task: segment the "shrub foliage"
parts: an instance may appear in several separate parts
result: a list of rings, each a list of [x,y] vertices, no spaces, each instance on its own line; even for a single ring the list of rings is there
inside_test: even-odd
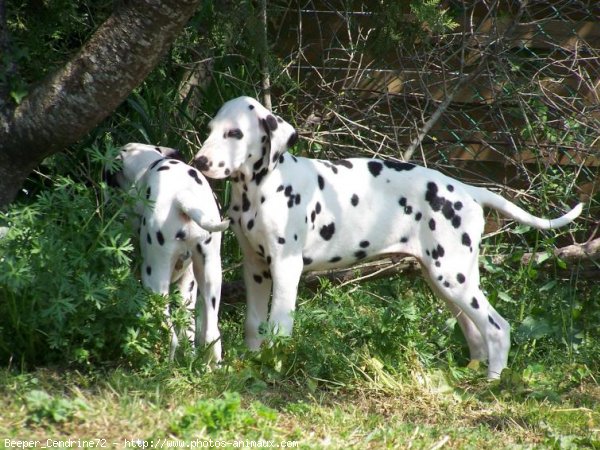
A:
[[[143,343],[140,335],[135,343],[136,331],[144,321],[150,320],[160,328],[160,311],[153,311],[158,305],[140,287],[132,272],[132,261],[134,257],[133,235],[125,215],[127,199],[116,191],[108,203],[98,191],[67,177],[55,177],[50,188],[41,192],[35,201],[28,205],[15,205],[0,217],[10,227],[0,243],[0,360],[17,364],[59,362],[83,362],[115,360],[127,350],[140,356],[149,351],[152,344],[147,340]]]

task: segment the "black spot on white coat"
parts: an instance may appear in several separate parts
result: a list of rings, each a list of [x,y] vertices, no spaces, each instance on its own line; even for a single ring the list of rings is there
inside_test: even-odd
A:
[[[323,190],[325,185],[324,178],[320,175],[319,174],[317,178],[318,180],[318,185],[320,190]]]
[[[369,172],[375,177],[377,177],[380,173],[383,167],[383,164],[379,161],[369,161],[367,164]]]
[[[353,169],[353,165],[351,161],[343,159],[342,159],[340,160],[331,161],[332,164],[345,167],[349,169]]]
[[[354,253],[354,255],[358,260],[363,259],[367,256],[367,253],[363,250],[359,250]]]
[[[461,238],[461,242],[463,245],[471,248],[472,242],[469,235],[465,232],[466,233],[463,233]]]
[[[488,317],[489,323],[499,330],[501,329],[500,325],[497,324],[490,314]]]
[[[243,212],[247,212],[250,208],[251,204],[248,198],[246,193],[244,192],[242,196],[242,210]]]
[[[326,225],[325,225],[320,229],[320,233],[321,237],[325,240],[330,240],[335,232],[335,224],[336,223],[332,222],[330,224]]]
[[[384,163],[385,167],[396,170],[397,171],[405,171],[412,170],[415,166],[416,165],[410,163],[398,161],[392,161],[386,160],[388,161],[384,161]]]
[[[165,159],[163,158],[162,158],[155,161],[149,166],[149,170],[151,170],[153,169]]]
[[[189,175],[193,178],[195,182],[201,185],[202,183],[201,179],[199,177],[198,172],[194,169],[192,168],[188,170],[188,175]]]

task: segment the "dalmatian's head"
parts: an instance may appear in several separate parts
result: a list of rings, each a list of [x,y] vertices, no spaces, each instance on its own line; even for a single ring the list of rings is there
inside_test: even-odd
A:
[[[183,160],[180,154],[177,150],[170,148],[138,143],[130,143],[120,148],[119,153],[116,158],[119,163],[119,170],[113,171],[107,168],[104,173],[109,185],[116,187],[127,188],[140,179],[152,164],[165,158],[169,158]]]
[[[294,128],[288,123],[276,116],[254,99],[247,97],[240,97],[229,101],[224,104],[209,124],[209,135],[201,149],[195,156],[194,160],[197,167],[207,176],[213,178],[224,178],[239,172],[249,175],[272,170],[277,164],[282,154],[288,150],[297,140],[298,136]]]

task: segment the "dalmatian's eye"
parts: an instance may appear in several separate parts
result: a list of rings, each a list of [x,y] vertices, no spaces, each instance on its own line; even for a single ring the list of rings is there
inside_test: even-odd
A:
[[[227,132],[226,137],[229,137],[234,138],[240,140],[243,138],[243,134],[241,130],[239,129],[232,129]]]

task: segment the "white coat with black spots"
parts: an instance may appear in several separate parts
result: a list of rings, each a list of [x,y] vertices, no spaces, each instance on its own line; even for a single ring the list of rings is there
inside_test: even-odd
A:
[[[137,194],[140,199],[135,208],[139,218],[142,284],[154,292],[167,295],[171,283],[176,283],[187,308],[192,312],[194,320],[183,334],[175,330],[170,320],[170,313],[168,305],[165,311],[171,336],[169,360],[173,360],[179,337],[185,334],[196,346],[211,345],[209,359],[213,364],[221,361],[221,344],[218,323],[218,315],[222,281],[220,248],[221,232],[228,227],[230,221],[222,220],[213,192],[204,176],[196,169],[175,158],[177,151],[169,148],[130,142],[122,148],[118,157],[122,160],[122,169],[113,175],[116,183],[121,187]],[[198,289],[203,301],[196,303]]]
[[[490,304],[481,290],[478,263],[479,245],[484,227],[483,207],[490,207],[519,222],[541,229],[548,229],[567,225],[582,212],[582,204],[556,220],[537,218],[490,190],[465,184],[436,171],[407,162],[360,158],[330,161],[296,157],[286,151],[297,141],[297,134],[292,126],[251,98],[243,97],[226,102],[209,124],[210,134],[194,159],[197,167],[208,177],[219,178],[230,177],[233,182],[231,204],[228,212],[243,253],[247,299],[246,342],[251,349],[258,349],[263,339],[258,329],[263,321],[287,334],[291,333],[299,279],[304,270],[329,269],[349,265],[384,254],[402,253],[416,257],[431,288],[449,307],[461,326],[474,360],[488,360],[488,377],[497,379],[507,364],[510,342],[510,326]]]

